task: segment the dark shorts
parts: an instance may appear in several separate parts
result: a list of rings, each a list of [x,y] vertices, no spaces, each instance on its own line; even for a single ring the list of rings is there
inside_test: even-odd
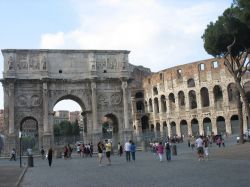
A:
[[[110,158],[110,156],[111,152],[109,151],[107,152],[106,153],[106,157],[109,158]]]
[[[200,154],[204,154],[204,150],[203,147],[198,147],[197,149],[197,153]]]

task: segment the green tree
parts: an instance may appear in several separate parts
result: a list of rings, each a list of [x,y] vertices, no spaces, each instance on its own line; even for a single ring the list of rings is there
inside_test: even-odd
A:
[[[58,136],[62,135],[60,133],[60,128],[59,124],[55,124],[54,127],[54,136],[58,137]]]
[[[250,51],[250,16],[249,10],[250,4],[250,0],[235,0],[231,7],[225,10],[222,16],[219,16],[217,21],[215,23],[211,22],[207,27],[202,37],[204,43],[204,47],[207,52],[215,57],[222,58],[224,59],[224,63],[230,73],[234,79],[237,88],[245,105],[246,113],[248,117],[248,124],[250,124],[250,110],[246,95],[244,88],[241,84],[242,79],[246,72],[249,68],[249,60],[248,56]],[[239,95],[238,97],[238,111],[240,127],[240,139],[243,143],[243,127],[242,108],[242,104]]]
[[[72,125],[72,135],[76,135],[76,136],[80,134],[80,128],[78,122],[78,120],[76,120]]]

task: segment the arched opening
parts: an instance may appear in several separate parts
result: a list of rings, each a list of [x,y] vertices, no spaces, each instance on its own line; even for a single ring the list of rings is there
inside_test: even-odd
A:
[[[178,96],[179,106],[180,110],[185,110],[185,96],[183,91],[179,91]]]
[[[190,90],[189,93],[189,103],[190,109],[194,109],[198,107],[197,106],[196,94],[194,90]]]
[[[166,102],[166,98],[165,95],[162,95],[161,98],[161,107],[162,111],[161,112],[165,113],[167,110]]]
[[[39,143],[38,124],[37,120],[33,117],[30,116],[28,117],[23,118],[20,124],[20,130],[22,133],[22,151],[21,149],[22,154],[27,152],[28,147],[30,150],[31,148],[33,152],[39,152],[39,147],[40,147]]]
[[[223,110],[223,94],[221,86],[217,85],[215,86],[214,86],[213,90],[214,96],[215,108],[218,110]]]
[[[142,113],[144,113],[144,106],[143,101],[137,101],[136,104],[136,108],[137,112]]]
[[[135,95],[136,100],[137,99],[142,98],[144,98],[144,96],[142,92],[137,92]]]
[[[224,117],[220,116],[218,117],[217,117],[216,121],[217,125],[216,123],[217,127],[217,134],[218,134],[222,135],[226,133],[226,126]]]
[[[148,103],[149,102],[145,101],[145,107],[144,108],[145,112],[149,112],[148,109]]]
[[[197,119],[192,119],[191,122],[192,135],[194,136],[198,136],[200,134],[199,131],[199,124]]]
[[[151,132],[154,132],[154,126],[155,125],[151,124]]]
[[[175,98],[173,93],[170,93],[169,96],[169,104],[170,110],[171,112],[175,110]]]
[[[153,91],[154,95],[158,95],[158,91],[157,87],[153,87]]]
[[[160,133],[160,123],[157,122],[156,125],[156,137],[159,138],[160,138],[161,134]]]
[[[163,134],[164,138],[167,137],[168,137],[168,129],[166,121],[164,121],[163,124]]]
[[[155,99],[154,97],[154,107],[155,111],[153,112],[158,113],[159,113],[159,104],[157,96]]]
[[[177,135],[176,132],[176,123],[174,121],[170,123],[171,133],[171,135],[172,137]]]
[[[208,107],[210,102],[209,100],[209,96],[208,89],[206,87],[202,87],[204,88],[201,88],[200,92],[201,100],[201,106],[204,107]]]
[[[203,119],[203,129],[204,127],[203,131],[204,129],[204,134],[205,136],[213,134],[212,133],[212,128],[211,119],[207,117]]]
[[[249,81],[244,84],[244,88],[246,95],[248,103],[249,105],[250,103],[250,81]],[[249,123],[248,125],[250,125]]]
[[[112,140],[112,144],[116,146],[119,140],[119,126],[118,119],[114,114],[110,113],[104,116],[104,121],[102,125],[102,138],[104,139],[108,139]]]
[[[195,82],[193,78],[190,78],[190,80],[189,78],[187,82],[188,88],[193,87],[195,87]]]
[[[182,120],[180,123],[180,127],[181,135],[184,135],[184,137],[188,137],[188,128],[187,121],[186,120]]]
[[[150,97],[149,102],[149,112],[153,112],[152,99]]]
[[[232,103],[236,104],[238,95],[239,93],[238,91],[235,83],[230,83],[227,88],[228,96],[228,98],[229,104],[233,104]]]
[[[149,131],[149,122],[148,115],[147,117],[146,115],[142,117],[141,120],[142,131],[143,133]]]
[[[53,111],[49,112],[49,117],[51,120],[53,125],[54,139],[54,143],[57,145],[63,145],[72,144],[74,145],[76,141],[83,141],[84,133],[88,133],[88,128],[90,128],[87,123],[87,114],[85,111],[85,107],[83,103],[80,98],[77,97],[72,95],[67,95],[57,100],[57,101],[53,108]]]
[[[233,117],[232,115],[230,120],[231,122],[231,126],[232,134],[238,134],[238,136],[240,132],[239,121],[238,115],[233,115]]]

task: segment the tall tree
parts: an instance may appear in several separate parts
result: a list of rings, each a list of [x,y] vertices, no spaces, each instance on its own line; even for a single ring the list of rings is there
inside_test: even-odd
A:
[[[215,23],[211,22],[207,27],[202,37],[204,43],[204,47],[207,52],[212,55],[216,57],[224,59],[224,63],[230,73],[234,79],[237,88],[240,94],[245,106],[246,113],[248,117],[248,124],[250,124],[250,110],[245,91],[243,86],[241,83],[242,79],[245,74],[249,69],[250,65],[248,56],[250,52],[250,9],[250,0],[235,0],[231,7],[225,10],[222,16],[219,16],[217,21]],[[243,130],[242,105],[240,97],[238,97],[238,111],[240,127],[240,141],[243,142]]]

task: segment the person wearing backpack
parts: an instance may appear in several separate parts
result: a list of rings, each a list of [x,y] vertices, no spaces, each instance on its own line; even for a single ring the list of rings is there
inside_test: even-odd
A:
[[[170,161],[171,159],[171,146],[170,142],[166,142],[165,146],[166,152],[166,157],[167,161]]]

